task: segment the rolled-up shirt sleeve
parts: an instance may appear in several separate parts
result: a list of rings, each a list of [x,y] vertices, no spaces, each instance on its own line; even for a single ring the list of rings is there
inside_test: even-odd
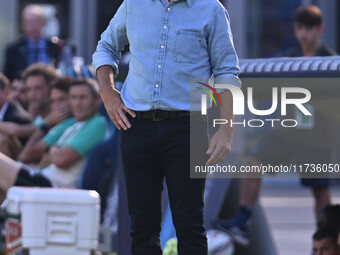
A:
[[[110,22],[110,23],[106,30],[102,33],[101,38],[94,53],[92,57],[93,61],[92,63],[96,71],[101,66],[108,65],[113,67],[115,74],[119,73],[118,72],[118,66],[119,60],[121,56],[121,52],[128,43],[126,28],[127,10],[125,0],[117,11],[115,15]]]
[[[214,84],[225,84],[226,82],[237,87],[241,87],[241,83],[238,77],[239,71],[240,71],[239,66],[238,58],[235,50],[233,42],[233,38],[230,26],[230,21],[229,16],[226,9],[222,8],[216,13],[214,23],[212,26],[209,36],[208,45],[210,53],[211,61],[211,65],[214,77]],[[216,89],[220,93],[224,91],[223,89]]]

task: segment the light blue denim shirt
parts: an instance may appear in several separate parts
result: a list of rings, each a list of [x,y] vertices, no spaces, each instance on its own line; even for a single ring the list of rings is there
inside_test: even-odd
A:
[[[213,75],[217,84],[219,79],[227,78],[230,84],[240,87],[238,59],[233,44],[228,13],[218,0],[176,0],[170,3],[166,0],[125,0],[120,7],[107,28],[103,33],[93,56],[93,64],[97,70],[100,66],[109,65],[113,67],[116,73],[118,72],[118,65],[122,50],[126,44],[130,44],[131,57],[129,65],[129,73],[122,88],[121,97],[127,107],[133,110],[144,111],[155,109],[172,110],[190,110],[190,78],[196,78],[208,79]]]

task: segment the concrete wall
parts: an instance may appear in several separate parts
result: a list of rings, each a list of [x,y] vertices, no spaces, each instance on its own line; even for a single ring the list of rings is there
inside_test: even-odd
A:
[[[0,0],[0,69],[1,73],[3,70],[4,56],[4,52],[6,44],[10,41],[16,38],[18,33],[17,28],[18,27],[17,20],[18,20],[17,13],[17,8],[18,2],[15,0]]]
[[[71,6],[71,11],[70,24],[71,26],[70,31],[71,31],[69,40],[75,44],[77,51],[77,55],[84,57],[85,64],[91,64],[91,56],[95,49],[97,41],[96,35],[97,21],[96,23],[97,8],[97,4],[95,0],[73,0],[70,2]]]
[[[337,33],[338,29],[337,14],[338,8],[336,8],[337,4],[339,4],[337,0],[317,0],[315,4],[319,6],[321,9],[323,13],[324,32],[322,38],[323,42],[328,46],[336,50],[337,50],[338,44],[338,38]]]
[[[229,13],[231,21],[231,27],[233,35],[234,44],[239,58],[246,58],[247,54],[246,28],[247,23],[246,8],[246,1],[248,0],[224,0],[222,2],[227,9]]]

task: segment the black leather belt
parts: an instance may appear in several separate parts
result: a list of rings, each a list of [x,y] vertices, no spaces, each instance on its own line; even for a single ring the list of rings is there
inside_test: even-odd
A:
[[[155,121],[160,121],[168,119],[177,118],[190,115],[190,112],[188,111],[175,111],[157,110],[152,110],[150,111],[136,111],[137,117],[148,119]]]

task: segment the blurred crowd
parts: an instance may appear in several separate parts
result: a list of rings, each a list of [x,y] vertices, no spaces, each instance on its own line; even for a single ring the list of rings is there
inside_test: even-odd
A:
[[[22,25],[24,33],[20,38],[8,44],[5,50],[4,73],[0,73],[0,169],[2,177],[0,184],[0,202],[4,199],[8,188],[13,185],[34,186],[46,186],[91,189],[97,190],[104,198],[108,191],[103,190],[103,186],[108,187],[115,167],[115,155],[107,153],[101,153],[105,147],[115,142],[117,136],[114,128],[100,100],[97,81],[92,78],[91,68],[87,68],[87,75],[76,75],[64,76],[61,70],[56,68],[63,48],[59,41],[54,38],[46,38],[41,34],[46,23],[42,7],[36,5],[29,5],[22,10]],[[102,206],[106,200],[102,199]]]

